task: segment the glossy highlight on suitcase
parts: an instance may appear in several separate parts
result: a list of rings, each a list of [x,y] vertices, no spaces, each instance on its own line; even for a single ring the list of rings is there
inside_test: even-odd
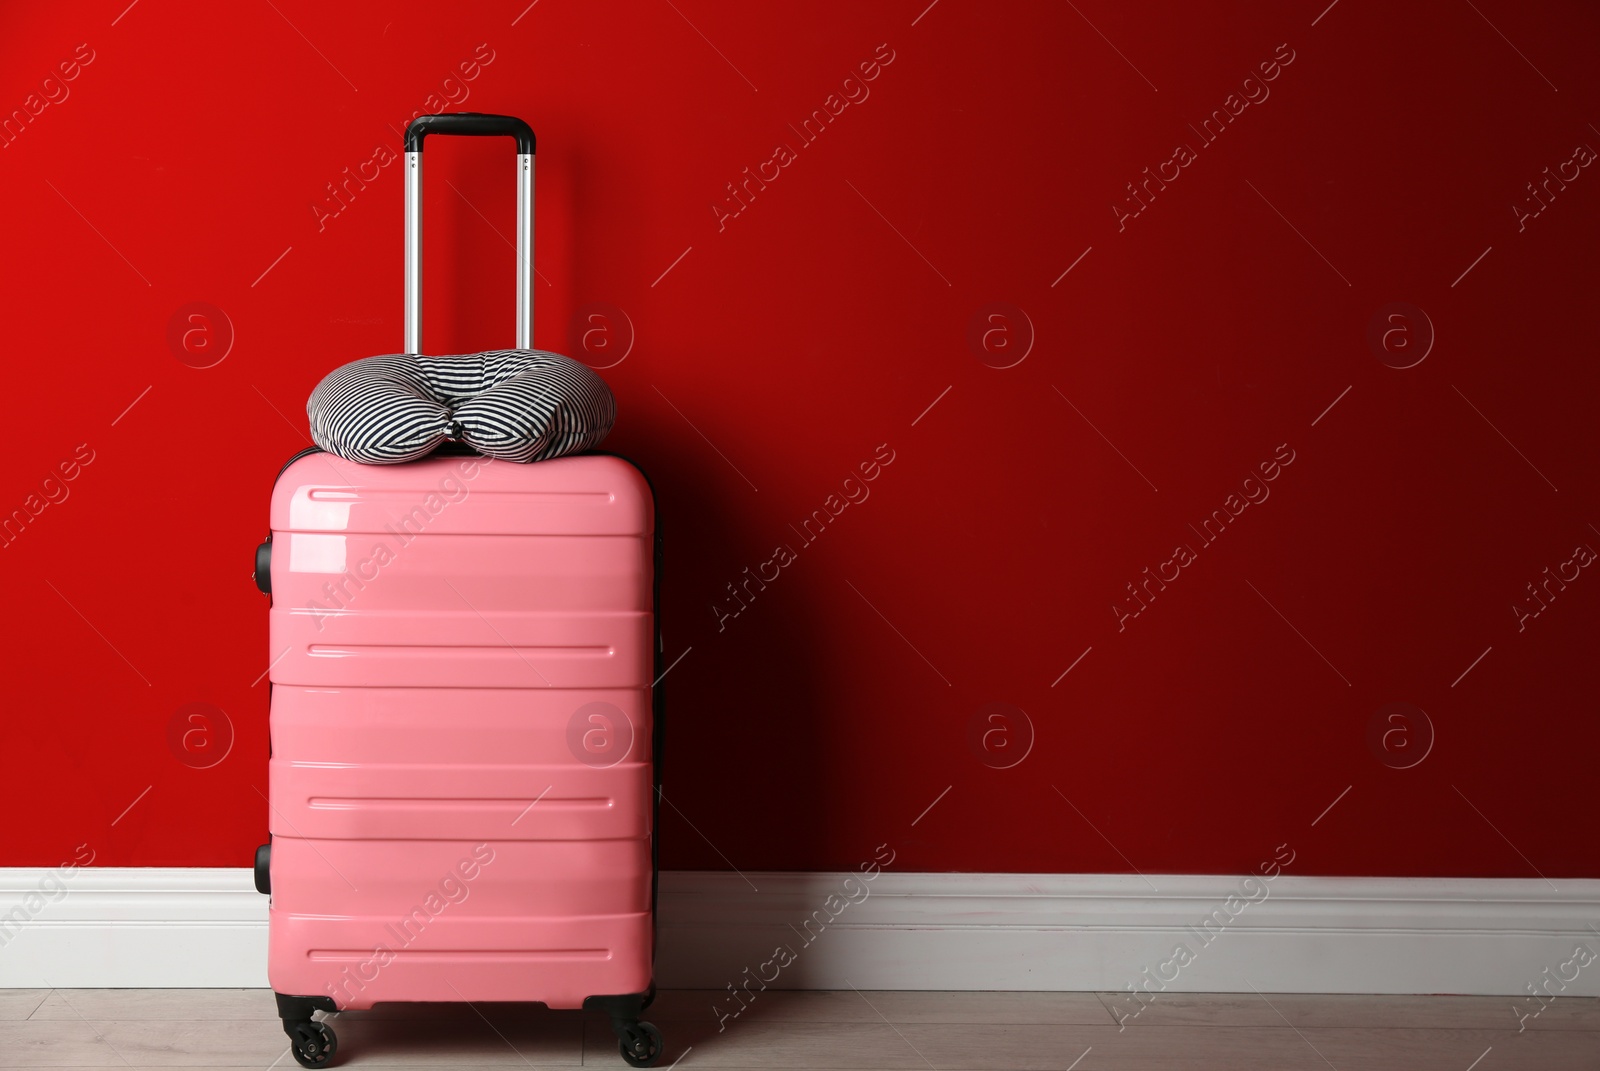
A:
[[[617,456],[593,453],[522,465],[459,452],[396,465],[365,465],[314,449],[290,460],[272,490],[270,540],[257,552],[257,583],[271,595],[270,844],[257,853],[257,886],[270,894],[269,978],[298,1063],[326,1067],[337,1048],[332,1028],[311,1015],[397,1001],[531,1001],[557,1009],[600,1008],[610,1013],[626,1061],[646,1067],[661,1055],[661,1034],[637,1018],[653,992],[658,644],[655,599],[658,548],[651,487],[636,466]],[[457,117],[484,130],[429,123],[434,132],[512,133],[503,117]],[[531,174],[531,153],[519,156],[519,177]]]

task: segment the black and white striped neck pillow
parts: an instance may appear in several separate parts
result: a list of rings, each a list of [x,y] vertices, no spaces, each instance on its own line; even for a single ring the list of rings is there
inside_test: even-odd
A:
[[[529,463],[596,448],[611,430],[615,419],[615,399],[601,378],[584,364],[559,354],[534,350],[497,350],[478,354],[434,357],[400,354],[369,357],[334,369],[315,389],[306,404],[312,436],[318,446],[345,459],[369,464],[392,464],[419,459],[449,440],[460,440],[490,458]]]

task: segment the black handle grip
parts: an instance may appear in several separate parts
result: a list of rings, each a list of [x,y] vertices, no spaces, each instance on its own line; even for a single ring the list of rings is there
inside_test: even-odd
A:
[[[518,155],[531,155],[535,153],[535,135],[526,122],[516,117],[478,113],[466,112],[419,116],[408,125],[404,139],[406,152],[422,152],[425,137],[430,134],[482,136],[508,136],[516,138]]]

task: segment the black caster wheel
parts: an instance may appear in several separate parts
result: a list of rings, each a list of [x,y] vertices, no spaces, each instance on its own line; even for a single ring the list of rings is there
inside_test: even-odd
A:
[[[262,593],[271,594],[270,562],[271,558],[271,543],[270,539],[257,547],[254,570],[253,574],[256,585]]]
[[[623,1027],[619,1032],[619,1046],[622,1057],[632,1067],[652,1067],[663,1052],[663,1038],[661,1032],[650,1022],[639,1022]]]
[[[259,894],[270,895],[270,863],[271,847],[270,843],[258,847],[255,854],[253,870],[254,884]]]
[[[288,1031],[291,1041],[291,1048],[294,1058],[303,1068],[321,1068],[329,1065],[337,1050],[336,1036],[331,1028],[320,1022],[305,1021],[294,1024]]]

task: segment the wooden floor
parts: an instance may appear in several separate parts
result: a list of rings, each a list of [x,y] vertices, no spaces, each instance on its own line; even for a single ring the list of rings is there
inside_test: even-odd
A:
[[[662,992],[647,1015],[665,1034],[667,1049],[659,1067],[841,1069],[1120,1071],[1423,1071],[1559,1071],[1600,1068],[1600,999],[1557,997],[1536,1017],[1519,1024],[1510,998],[1283,995],[1159,995],[1134,1018],[1109,995],[1086,993],[972,993],[846,992],[763,992],[738,1016],[719,1023],[711,992]],[[294,1068],[268,990],[0,990],[0,1068]],[[328,1017],[339,1038],[335,1066],[419,1068],[623,1066],[608,1024],[597,1017],[517,1005],[397,1005]]]

